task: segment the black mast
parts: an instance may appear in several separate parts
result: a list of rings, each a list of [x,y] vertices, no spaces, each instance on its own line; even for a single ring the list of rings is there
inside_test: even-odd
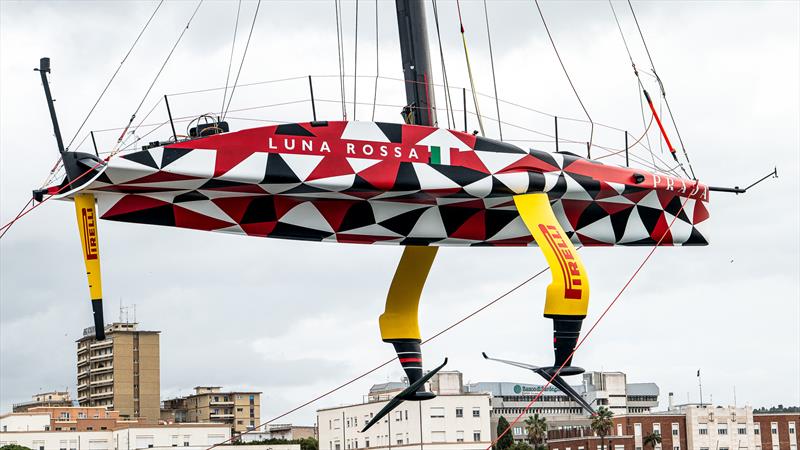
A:
[[[396,0],[396,7],[403,68],[408,109],[412,114],[408,123],[433,126],[437,123],[432,79],[425,8],[422,0]]]
[[[56,114],[47,76],[50,71],[50,60],[47,56],[40,59],[40,65],[38,69],[34,69],[35,71],[39,71],[49,109],[55,136],[57,141],[58,149],[61,154],[65,153],[65,150]]]

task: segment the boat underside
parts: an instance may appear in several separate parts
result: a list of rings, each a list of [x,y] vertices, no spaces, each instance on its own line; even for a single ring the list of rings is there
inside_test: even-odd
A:
[[[78,192],[92,193],[97,197],[100,219],[288,239],[373,244],[482,246],[523,246],[536,245],[515,207],[514,195],[546,192],[558,221],[575,244],[590,246],[629,245],[707,245],[702,227],[708,218],[708,188],[697,182],[604,164],[569,154],[527,151],[508,144],[455,131],[418,126],[364,122],[321,122],[262,127],[155,147],[113,158],[91,181],[63,196],[68,198]]]

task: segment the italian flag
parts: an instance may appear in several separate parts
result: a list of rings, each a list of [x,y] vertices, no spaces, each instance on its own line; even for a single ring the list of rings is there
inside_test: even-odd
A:
[[[434,164],[451,165],[451,153],[450,149],[443,150],[438,146],[429,146],[430,158],[430,163]]]

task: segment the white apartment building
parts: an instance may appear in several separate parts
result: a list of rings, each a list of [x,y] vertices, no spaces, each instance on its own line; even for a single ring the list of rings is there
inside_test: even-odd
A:
[[[421,402],[404,402],[382,420],[364,433],[360,433],[366,423],[386,405],[387,401],[406,387],[407,383],[386,383],[373,386],[364,403],[317,410],[320,450],[350,450],[370,448],[418,448],[446,450],[483,450],[491,444],[490,415],[490,395],[486,393],[464,393],[461,372],[441,372],[432,378],[429,387],[438,395],[433,399]]]
[[[220,443],[229,439],[231,431],[230,427],[223,424],[186,424],[165,426],[133,427],[115,430],[93,431],[45,431],[44,424],[32,423],[27,427],[31,431],[0,431],[0,447],[9,444],[18,444],[34,450],[132,450],[153,448],[157,449],[162,448],[182,447],[188,450],[205,449],[212,445]],[[20,415],[10,416],[15,423],[15,428],[19,428]],[[35,429],[40,425],[41,429]]]
[[[507,382],[478,382],[466,386],[467,392],[482,392],[492,394],[492,409],[491,422],[492,436],[496,438],[496,429],[499,418],[503,416],[509,421],[523,413],[530,402],[538,396],[536,403],[527,411],[528,415],[538,414],[546,418],[551,428],[566,427],[582,427],[589,426],[591,419],[581,406],[553,386],[544,387],[543,385]],[[604,406],[613,411],[615,415],[646,413],[658,407],[659,387],[654,383],[627,383],[626,374],[621,372],[587,372],[582,375],[582,384],[571,386],[594,407]],[[519,424],[510,431],[516,441],[526,441],[528,436],[523,424]]]

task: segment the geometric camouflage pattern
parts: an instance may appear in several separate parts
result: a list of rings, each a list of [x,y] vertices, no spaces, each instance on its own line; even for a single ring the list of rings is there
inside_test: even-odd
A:
[[[174,143],[113,158],[92,181],[68,193],[91,192],[97,196],[101,219],[289,239],[371,244],[528,246],[536,244],[516,209],[513,195],[537,192],[547,192],[557,219],[574,243],[589,246],[624,245],[654,245],[678,215],[661,245],[707,245],[707,240],[701,229],[708,217],[708,187],[693,181],[593,161],[573,154],[525,150],[513,145],[449,129],[388,123],[331,121],[267,126]]]

